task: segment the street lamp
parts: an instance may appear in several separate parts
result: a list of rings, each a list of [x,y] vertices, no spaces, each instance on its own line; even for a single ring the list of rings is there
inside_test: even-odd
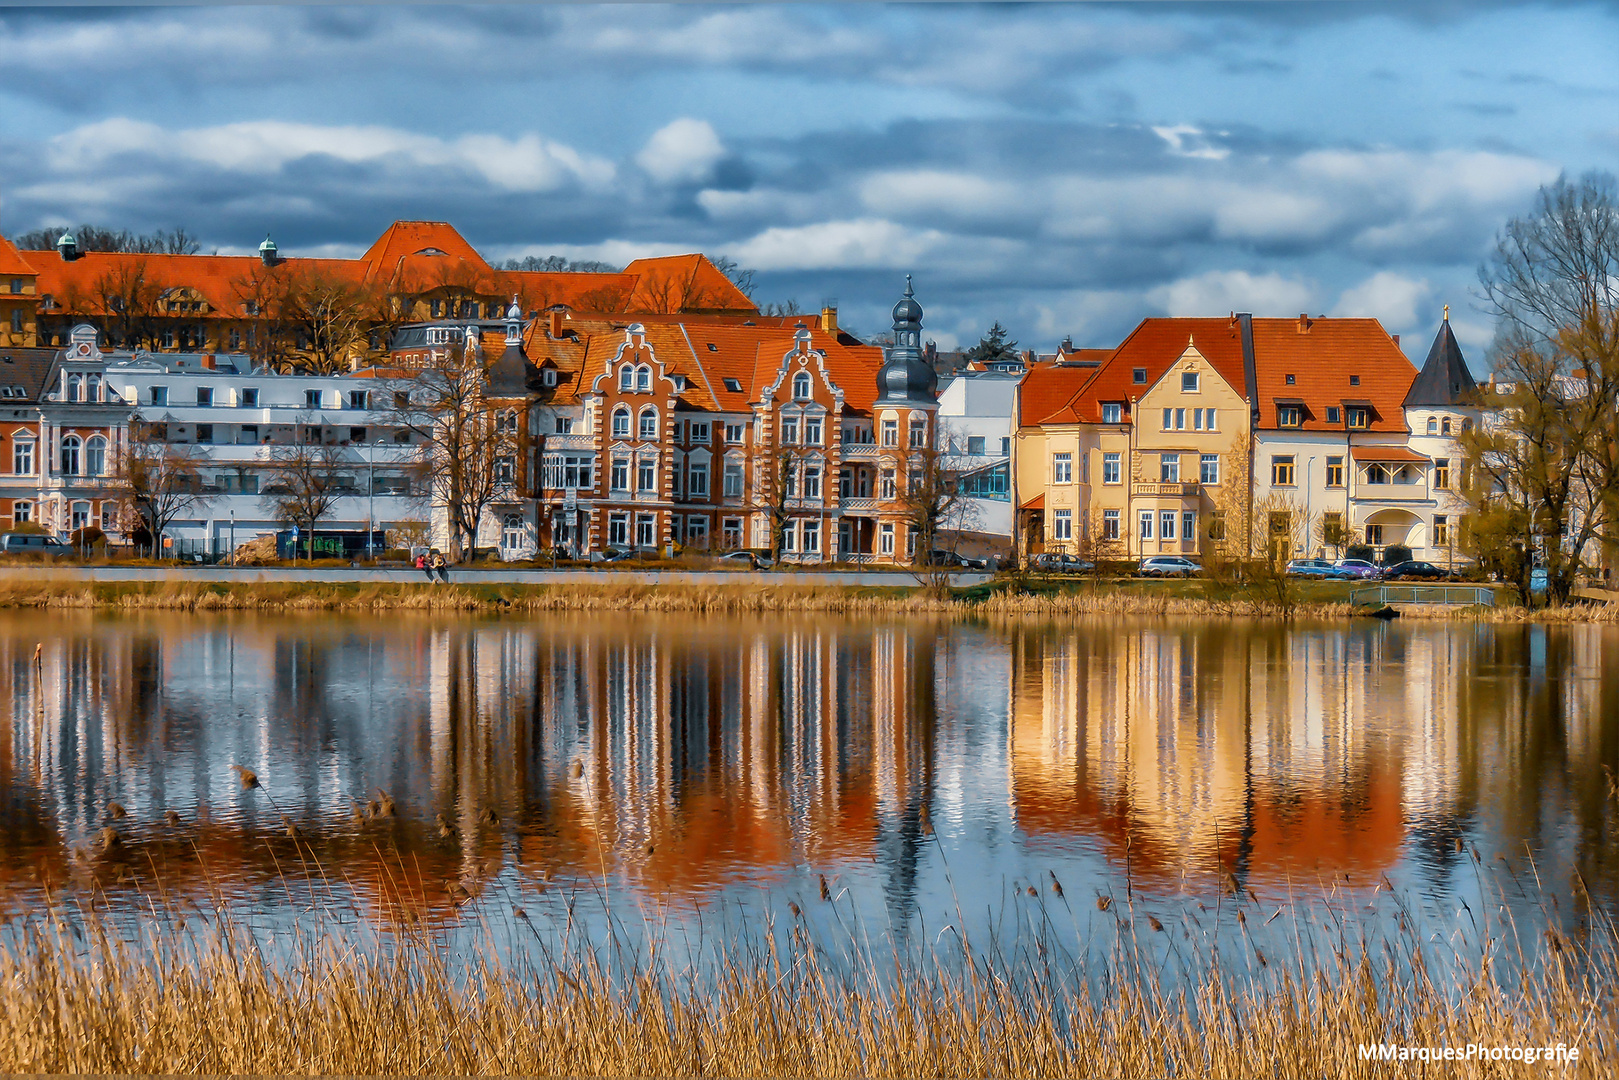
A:
[[[231,563],[232,567],[236,567],[236,546],[234,541],[235,523],[235,512],[233,507],[229,510],[230,518],[230,531]]]
[[[367,542],[366,546],[368,562],[374,562],[373,544],[374,530],[374,481],[375,443],[367,443],[368,457],[368,499]]]

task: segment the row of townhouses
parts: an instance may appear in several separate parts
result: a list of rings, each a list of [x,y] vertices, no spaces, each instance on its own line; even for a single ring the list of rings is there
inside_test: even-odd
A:
[[[497,271],[446,223],[396,222],[359,260],[282,260],[269,240],[256,258],[78,253],[67,235],[56,252],[20,252],[0,244],[0,468],[0,523],[34,520],[64,535],[92,524],[117,539],[136,529],[112,475],[131,438],[180,448],[197,464],[199,500],[168,532],[180,549],[216,553],[276,527],[274,474],[294,447],[324,446],[338,495],[321,528],[355,532],[428,522],[434,544],[449,545],[453,517],[432,416],[423,423],[419,395],[433,372],[470,357],[481,372],[476,405],[500,442],[472,543],[516,559],[551,550],[582,557],[614,547],[774,548],[793,561],[907,562],[917,554],[915,494],[939,461],[963,493],[954,541],[1002,555],[1064,549],[1106,555],[1204,554],[1242,527],[1241,544],[1292,556],[1336,553],[1349,543],[1404,545],[1430,560],[1454,558],[1461,513],[1459,435],[1481,419],[1479,393],[1446,319],[1420,372],[1374,319],[1148,318],[1116,349],[1061,348],[1052,356],[968,367],[940,388],[911,287],[895,306],[891,347],[870,346],[842,331],[831,307],[816,316],[766,317],[701,255],[638,261],[620,275]],[[291,282],[337,284],[380,305],[344,345],[290,313]]]

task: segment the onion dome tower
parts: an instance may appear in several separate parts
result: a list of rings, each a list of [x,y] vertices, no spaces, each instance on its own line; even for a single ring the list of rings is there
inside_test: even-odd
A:
[[[915,300],[910,274],[903,297],[893,308],[893,343],[877,376],[877,407],[892,405],[937,407],[937,374],[924,357],[921,346],[922,306]]]

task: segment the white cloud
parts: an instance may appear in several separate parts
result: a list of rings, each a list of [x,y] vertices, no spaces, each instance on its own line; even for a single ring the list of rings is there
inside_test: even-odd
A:
[[[1369,317],[1378,319],[1385,327],[1397,332],[1415,325],[1418,318],[1418,306],[1433,293],[1427,278],[1414,279],[1391,271],[1379,271],[1357,285],[1345,290],[1329,313],[1344,317]]]
[[[1170,316],[1216,316],[1232,311],[1249,312],[1258,316],[1283,317],[1308,310],[1315,290],[1312,284],[1272,272],[1256,275],[1241,270],[1209,272],[1177,281],[1150,291],[1146,298]]]
[[[867,218],[818,223],[804,226],[771,228],[729,249],[740,264],[762,271],[873,268],[898,269],[914,266],[945,243],[945,235],[935,230],[916,230],[882,219]]]
[[[726,150],[714,129],[707,121],[683,117],[673,121],[653,134],[636,158],[636,163],[653,178],[662,183],[698,182],[708,178],[716,164],[725,156]]]
[[[938,170],[911,170],[876,173],[864,179],[859,186],[860,199],[866,207],[879,214],[900,216],[921,215],[943,215],[959,219],[982,220],[1037,214],[1045,199],[1037,194],[1032,200],[1028,185],[1000,179],[990,179],[964,172],[949,172]]]
[[[1199,128],[1183,124],[1172,126],[1155,126],[1151,129],[1169,145],[1170,153],[1178,156],[1211,160],[1225,160],[1231,152],[1228,148],[1211,146],[1205,133]]]
[[[57,173],[100,173],[114,157],[137,153],[160,159],[187,161],[231,172],[273,174],[294,161],[321,155],[352,164],[404,161],[419,167],[458,170],[478,175],[499,188],[515,192],[548,191],[574,183],[597,188],[612,182],[613,164],[528,132],[514,138],[476,133],[450,141],[382,126],[327,126],[271,120],[249,121],[211,127],[169,131],[151,123],[111,117],[52,137],[47,148],[47,162]]]

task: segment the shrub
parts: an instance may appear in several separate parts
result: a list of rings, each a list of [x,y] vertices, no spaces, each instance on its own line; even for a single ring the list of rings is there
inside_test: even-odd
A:
[[[1401,544],[1395,544],[1385,547],[1383,564],[1391,566],[1401,562],[1412,560],[1412,551],[1408,546]]]
[[[1351,544],[1345,550],[1344,558],[1370,562],[1375,561],[1375,551],[1372,546],[1365,544]]]

